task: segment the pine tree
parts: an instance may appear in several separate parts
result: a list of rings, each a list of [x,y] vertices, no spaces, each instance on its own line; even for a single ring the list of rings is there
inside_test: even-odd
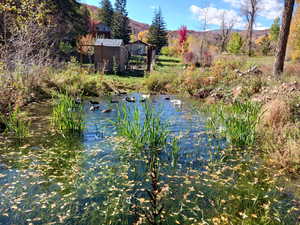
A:
[[[167,36],[166,25],[164,21],[164,19],[162,15],[161,9],[160,9],[156,11],[155,12],[155,13],[153,21],[151,26],[149,30],[149,38],[148,43],[156,46],[158,52],[160,52],[161,48],[167,44]]]
[[[112,24],[114,11],[111,3],[110,0],[102,0],[101,3],[101,8],[99,10],[98,17],[101,22],[109,27],[111,27]]]
[[[126,45],[129,41],[130,39],[130,31],[128,14],[126,8],[126,0],[116,0],[115,5],[115,9],[112,26],[112,37],[116,39],[123,39],[123,40]]]

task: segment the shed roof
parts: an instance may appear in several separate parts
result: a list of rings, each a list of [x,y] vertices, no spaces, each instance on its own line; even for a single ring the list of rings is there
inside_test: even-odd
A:
[[[96,39],[95,44],[95,46],[100,46],[102,45],[108,47],[119,47],[123,45],[123,40],[121,39]]]
[[[127,45],[138,44],[142,44],[148,46],[150,45],[140,40],[136,40],[138,41],[131,42]]]

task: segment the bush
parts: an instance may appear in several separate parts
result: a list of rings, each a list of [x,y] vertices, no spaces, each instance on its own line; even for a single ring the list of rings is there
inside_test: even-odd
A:
[[[169,91],[171,84],[176,81],[177,77],[177,75],[176,74],[172,74],[166,73],[167,74],[161,73],[153,73],[147,78],[145,83],[146,83],[147,88],[149,91],[160,92],[165,92]]]
[[[160,54],[161,53],[163,55],[168,56],[172,56],[170,54],[170,50],[168,46],[164,46],[161,50]]]
[[[228,76],[233,75],[235,74],[234,70],[239,69],[241,69],[245,63],[245,59],[241,57],[229,56],[218,56],[220,57],[216,57],[214,61],[210,70],[212,75],[218,77],[224,77]]]

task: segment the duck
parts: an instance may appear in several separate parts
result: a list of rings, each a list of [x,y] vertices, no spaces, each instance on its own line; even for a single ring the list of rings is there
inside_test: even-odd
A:
[[[90,111],[95,111],[100,109],[100,106],[94,106],[94,105],[90,107]]]
[[[124,99],[128,102],[134,102],[132,103],[136,102],[136,101],[135,97],[127,97]]]
[[[95,105],[99,105],[99,102],[91,100],[90,99],[90,104]]]
[[[146,102],[146,100],[147,99],[143,98],[139,101],[142,103]]]
[[[119,91],[118,96],[127,95],[127,92],[123,91]]]
[[[112,112],[112,109],[106,109],[104,110],[100,111],[103,113],[108,113]]]
[[[179,105],[178,106],[182,105],[182,101],[180,100],[175,100],[177,99],[169,101],[175,105]]]
[[[110,102],[114,104],[117,103],[119,103],[119,101],[117,100],[111,100]]]
[[[7,127],[5,123],[1,122],[0,123],[0,134],[4,132],[5,131]]]
[[[83,103],[82,102],[81,98],[77,97],[75,100],[75,104],[79,105]]]
[[[143,99],[147,99],[150,98],[150,94],[143,94],[141,95]]]
[[[165,97],[165,100],[170,100],[170,97]]]

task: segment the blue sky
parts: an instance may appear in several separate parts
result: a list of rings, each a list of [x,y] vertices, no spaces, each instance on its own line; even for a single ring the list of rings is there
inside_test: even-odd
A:
[[[203,24],[205,20],[208,21],[207,30],[218,28],[223,14],[226,19],[227,23],[233,23],[237,29],[244,29],[246,25],[245,20],[239,11],[241,2],[248,0],[127,0],[127,6],[129,17],[137,21],[149,24],[151,24],[154,9],[160,7],[166,22],[168,30],[176,30],[182,25],[186,25],[191,30],[202,30],[205,28]],[[264,29],[270,27],[274,19],[281,14],[282,0],[261,0],[262,2],[260,10],[260,14],[257,19],[256,25],[256,29]],[[81,2],[98,6],[101,0],[81,0]],[[114,0],[110,1],[114,4]]]

